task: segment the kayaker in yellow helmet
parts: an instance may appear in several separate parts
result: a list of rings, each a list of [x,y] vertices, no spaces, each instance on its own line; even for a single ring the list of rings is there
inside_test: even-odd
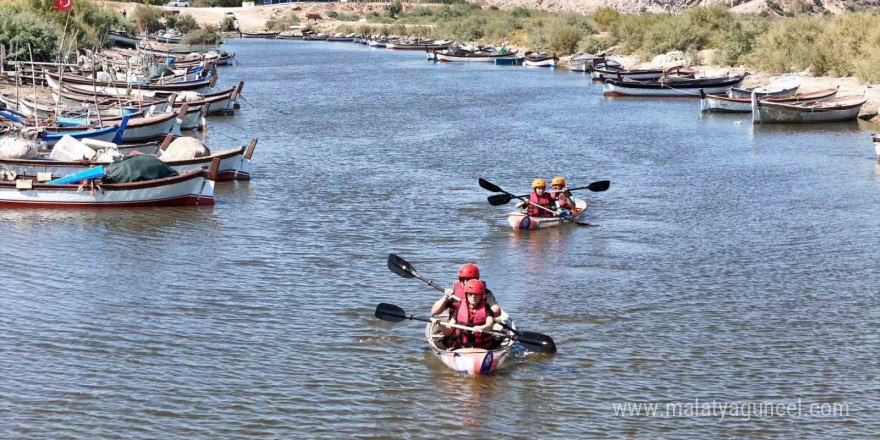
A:
[[[550,194],[555,201],[557,206],[557,213],[564,216],[570,216],[575,207],[575,204],[571,198],[571,194],[566,186],[565,179],[560,176],[556,176],[551,181],[551,187],[553,191]]]
[[[444,290],[444,296],[437,300],[431,308],[431,315],[440,315],[444,310],[448,311],[449,318],[454,317],[461,304],[458,299],[465,299],[465,287],[468,281],[473,280],[480,280],[480,274],[479,269],[475,264],[467,263],[460,267],[458,274],[458,280],[453,283],[453,288]],[[493,316],[499,316],[501,312],[500,307],[491,291],[486,289],[485,298]],[[451,329],[442,325],[440,329],[443,334],[448,335],[452,333]]]
[[[521,202],[517,203],[517,208],[526,208],[527,214],[532,217],[553,217],[556,210],[555,203],[552,197],[546,191],[546,183],[542,178],[537,178],[531,183],[532,190],[529,195],[529,203]],[[537,206],[540,206],[547,209],[542,209]]]

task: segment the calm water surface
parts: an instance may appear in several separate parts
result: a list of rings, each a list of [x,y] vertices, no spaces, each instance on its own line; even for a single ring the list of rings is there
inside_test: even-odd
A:
[[[243,110],[236,117],[212,118],[207,136],[210,147],[223,150],[259,136],[252,182],[218,185],[216,207],[189,209],[0,212],[3,294],[0,298],[0,438],[435,438],[461,435],[514,438],[876,438],[880,433],[880,382],[877,377],[880,271],[880,173],[870,145],[869,123],[754,128],[744,116],[699,116],[696,100],[602,99],[601,88],[577,74],[510,67],[428,64],[421,53],[397,53],[351,45],[284,41],[230,41],[240,65],[221,69],[221,86],[245,79]],[[417,281],[395,277],[384,265],[389,251],[414,261],[423,275],[449,285],[460,263],[473,261],[521,328],[552,335],[560,348],[555,357],[519,354],[495,375],[477,378],[453,374],[427,351],[421,324],[406,322],[393,327],[372,317],[377,302],[392,302],[417,315],[426,315],[438,293]],[[483,176],[506,188],[525,193],[532,178],[565,175],[571,187],[610,178],[611,191],[591,195],[590,221],[602,226],[517,233],[505,228],[506,207],[489,207],[476,179]],[[663,406],[656,417],[615,416],[615,403],[736,402],[802,403],[802,415],[765,418],[665,416]],[[846,403],[849,415],[810,417],[809,403]]]

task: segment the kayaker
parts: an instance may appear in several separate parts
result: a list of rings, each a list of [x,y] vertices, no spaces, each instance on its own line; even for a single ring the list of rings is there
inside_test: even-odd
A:
[[[448,309],[448,316],[451,317],[455,315],[460,304],[456,298],[463,299],[465,295],[465,286],[468,281],[481,279],[478,267],[474,264],[470,263],[466,263],[459,268],[458,275],[458,281],[453,282],[453,288],[444,290],[444,296],[437,300],[432,307],[431,312],[432,315],[438,315]],[[491,291],[487,289],[486,298],[488,304],[494,316],[499,316],[501,312],[500,307]],[[447,334],[451,333],[448,327],[441,327],[441,331]]]
[[[494,319],[487,304],[485,286],[482,281],[471,279],[465,286],[465,302],[458,309],[454,317],[450,319],[451,323],[472,327],[479,330],[491,330],[494,324]],[[453,336],[451,342],[453,349],[466,348],[479,348],[490,349],[496,342],[492,336],[483,333],[457,329],[453,329]]]
[[[571,197],[571,193],[566,186],[565,179],[560,176],[556,176],[551,181],[552,192],[550,194],[555,201],[557,206],[557,214],[565,216],[570,216],[575,207],[575,205]]]
[[[522,201],[517,204],[517,208],[527,208],[527,215],[534,217],[551,217],[555,216],[556,209],[554,201],[550,194],[546,192],[546,183],[542,178],[537,178],[532,183],[532,190],[529,196],[529,203],[527,204]],[[540,206],[547,209],[542,209],[537,206]]]

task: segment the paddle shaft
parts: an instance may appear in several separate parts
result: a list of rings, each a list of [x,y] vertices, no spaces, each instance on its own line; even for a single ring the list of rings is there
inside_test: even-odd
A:
[[[493,336],[502,337],[510,337],[510,335],[504,333],[491,330],[480,330],[473,327],[469,327],[457,324],[453,324],[444,322],[438,320],[437,323],[441,325],[449,327],[454,328],[476,333],[485,333]],[[402,315],[406,319],[425,322],[433,322],[431,319],[416,317],[412,315]]]
[[[563,191],[549,191],[546,193],[550,194],[553,194],[570,191],[580,190],[584,189],[588,189],[591,187],[587,186],[586,186],[581,187],[569,188],[567,190]],[[526,197],[529,195],[523,195],[525,196],[520,196],[522,197]]]

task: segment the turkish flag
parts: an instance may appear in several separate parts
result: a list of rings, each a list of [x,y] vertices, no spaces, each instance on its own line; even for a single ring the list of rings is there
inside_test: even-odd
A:
[[[72,1],[74,0],[54,0],[53,7],[54,11],[71,11],[72,7]]]

